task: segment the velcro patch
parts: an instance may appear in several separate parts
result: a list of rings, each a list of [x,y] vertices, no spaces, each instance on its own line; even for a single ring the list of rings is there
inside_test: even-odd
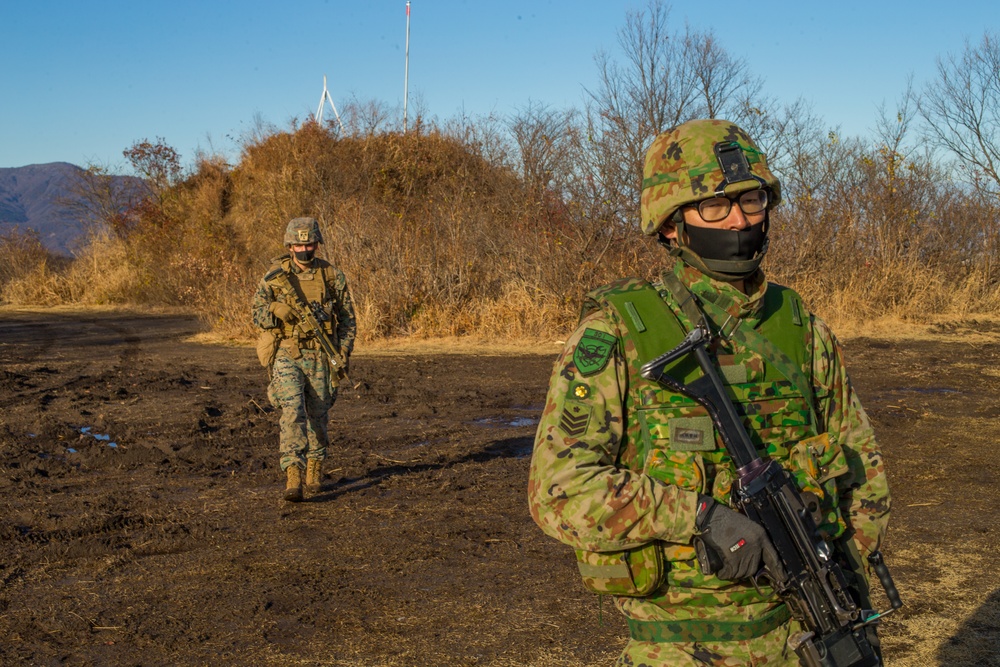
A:
[[[677,451],[711,451],[716,449],[714,426],[710,417],[705,416],[687,417],[671,419],[669,425],[670,449]]]
[[[609,333],[587,328],[579,341],[573,355],[573,362],[580,373],[585,377],[599,372],[605,368],[617,342],[617,338]]]
[[[742,365],[721,365],[720,367],[723,376],[726,382],[731,385],[736,384],[744,384],[748,382],[748,371],[746,366]]]
[[[568,436],[573,437],[577,437],[585,433],[589,425],[592,413],[592,407],[585,403],[574,401],[566,401],[564,405],[564,409],[559,422],[559,428]]]

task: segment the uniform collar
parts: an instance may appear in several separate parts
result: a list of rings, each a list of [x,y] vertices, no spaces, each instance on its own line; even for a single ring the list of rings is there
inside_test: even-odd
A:
[[[288,270],[292,273],[297,274],[314,272],[317,267],[317,260],[315,257],[311,267],[303,268],[299,266],[289,254],[287,257]]]
[[[696,297],[703,302],[709,302],[726,313],[733,321],[741,321],[755,328],[760,323],[767,283],[762,271],[759,270],[745,281],[751,294],[745,294],[730,283],[714,279],[679,260],[675,260],[673,268],[674,273],[685,287]],[[723,326],[724,322],[715,322],[719,327]]]

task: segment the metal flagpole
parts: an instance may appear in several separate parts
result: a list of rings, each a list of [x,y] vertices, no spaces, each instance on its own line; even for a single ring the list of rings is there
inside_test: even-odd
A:
[[[404,135],[407,130],[407,112],[408,90],[408,68],[409,46],[410,11],[410,0],[407,0],[406,5],[406,34],[405,57],[404,82]]]

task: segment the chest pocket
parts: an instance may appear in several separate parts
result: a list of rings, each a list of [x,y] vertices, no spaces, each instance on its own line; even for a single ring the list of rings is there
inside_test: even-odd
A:
[[[309,305],[320,304],[321,313],[315,313],[326,333],[332,335],[336,328],[335,315],[333,311],[333,305],[331,296],[328,292],[325,274],[322,270],[315,270],[308,272],[304,272],[296,275],[301,293]]]
[[[795,442],[816,434],[809,402],[793,384],[786,380],[772,379],[765,382],[736,384],[729,387],[736,399],[738,409],[743,416],[743,424],[757,449],[774,459],[783,460],[788,458],[789,450]]]
[[[710,416],[704,408],[693,401],[686,400],[682,403],[674,405],[650,405],[636,409],[636,415],[641,436],[640,456],[643,461],[643,471],[651,477],[686,490],[704,492],[707,482],[704,454],[717,450],[716,432]],[[643,402],[656,403],[658,398],[667,392],[649,391]],[[681,397],[670,395],[675,400]]]

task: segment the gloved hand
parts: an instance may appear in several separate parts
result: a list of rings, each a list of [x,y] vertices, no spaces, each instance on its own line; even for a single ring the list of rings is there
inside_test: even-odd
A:
[[[270,312],[280,319],[288,324],[294,324],[298,321],[298,317],[290,306],[285,303],[278,301],[273,301],[269,306]]]
[[[755,575],[759,571],[762,560],[772,575],[778,576],[783,570],[777,553],[767,536],[763,527],[739,512],[717,502],[709,496],[701,495],[699,499],[696,527],[701,533],[695,536],[695,546],[701,568],[704,574],[714,574],[721,579],[734,581]]]

